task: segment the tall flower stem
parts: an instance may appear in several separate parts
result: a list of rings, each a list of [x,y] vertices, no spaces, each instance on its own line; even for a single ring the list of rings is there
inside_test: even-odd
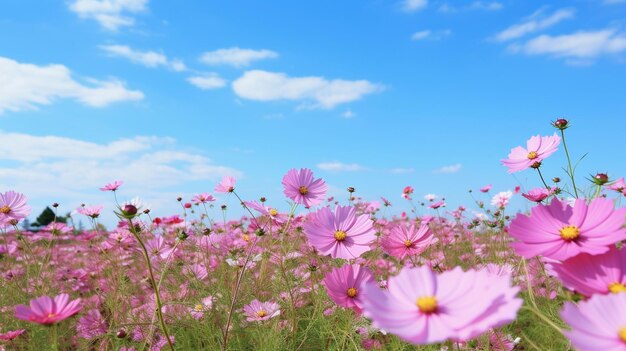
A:
[[[540,168],[535,168],[537,171],[540,177],[542,182],[546,188],[546,189],[550,190],[550,188],[547,184],[541,172]]]
[[[147,249],[145,245],[141,239],[131,219],[129,217],[128,221],[129,225],[129,229],[136,239],[140,246],[145,258],[149,273],[150,282],[154,289],[155,298],[157,306],[157,314],[163,334],[164,334],[168,343],[169,348],[173,351],[174,347],[171,340],[165,323],[163,318],[162,311],[162,304],[160,295],[159,291],[159,287],[154,277],[152,265]]]
[[[575,183],[574,172],[572,167],[571,160],[565,140],[565,138],[564,129],[560,129],[563,144],[567,159],[568,163],[568,171],[572,184],[576,198],[580,197],[579,196],[577,190],[576,184]]]

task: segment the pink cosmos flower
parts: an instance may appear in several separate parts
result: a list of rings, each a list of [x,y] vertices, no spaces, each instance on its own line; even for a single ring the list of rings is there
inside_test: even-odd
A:
[[[202,194],[197,194],[192,198],[192,202],[197,205],[198,204],[204,203],[211,202],[215,201],[215,198],[213,196],[213,195],[206,193],[200,193]]]
[[[212,295],[207,297],[202,299],[202,303],[198,304],[196,304],[193,308],[192,307],[190,312],[193,318],[197,320],[200,320],[204,318],[204,313],[209,311],[212,309],[213,305],[213,299]]]
[[[4,193],[0,193],[0,224],[3,223],[14,225],[22,219],[28,216],[30,213],[31,208],[27,204],[27,198],[23,194],[12,191],[8,191]]]
[[[263,215],[268,216],[275,224],[280,225],[288,221],[288,217],[286,214],[281,214],[277,209],[269,207],[255,201],[245,201],[245,205],[257,211]]]
[[[124,182],[121,180],[115,180],[114,182],[107,184],[104,187],[98,188],[102,191],[116,191]]]
[[[320,254],[325,255],[329,254],[334,258],[339,258],[350,259],[358,257],[365,252],[370,251],[370,244],[376,239],[375,232],[372,225],[372,221],[368,215],[356,215],[356,211],[354,207],[346,206],[337,206],[333,213],[327,206],[314,213],[310,213],[308,220],[304,225],[304,230],[310,244],[318,250]]]
[[[612,294],[610,295],[593,295],[589,300],[579,302],[578,306],[571,302],[566,302],[563,310],[561,313],[563,320],[571,326],[572,330],[563,332],[577,349],[581,351],[626,351],[626,294]]]
[[[406,199],[407,200],[412,200],[411,195],[413,194],[414,190],[415,189],[411,186],[406,186],[403,190],[402,197]]]
[[[45,325],[51,325],[66,319],[78,313],[82,308],[80,298],[70,301],[70,298],[68,294],[60,294],[53,298],[46,296],[39,297],[30,301],[30,307],[25,305],[19,305],[15,306],[15,317],[18,319]]]
[[[87,339],[92,339],[107,334],[108,326],[106,322],[98,309],[93,309],[88,311],[85,315],[80,318],[76,326],[77,334],[81,337]]]
[[[441,207],[445,206],[445,201],[441,200],[442,201],[439,201],[432,203],[429,207],[433,209],[437,209]]]
[[[408,224],[400,223],[392,228],[387,235],[382,238],[381,245],[383,249],[386,253],[399,259],[420,254],[428,248],[428,246],[436,241],[428,225],[422,222],[422,223],[418,228],[415,223]]]
[[[23,334],[26,330],[24,329],[18,329],[20,330],[9,331],[0,335],[0,340],[5,341],[10,341],[14,339]]]
[[[102,205],[97,205],[95,206],[82,206],[78,207],[76,211],[79,213],[92,218],[98,218],[103,207]]]
[[[607,253],[592,256],[584,253],[566,260],[561,263],[558,262],[547,264],[548,270],[559,278],[568,289],[573,290],[583,295],[588,296],[595,294],[604,294],[626,292],[626,251],[611,246]]]
[[[531,190],[526,193],[523,193],[522,196],[531,201],[538,202],[540,202],[544,200],[550,196],[553,195],[556,189],[554,187],[549,190],[544,187],[538,187],[540,188],[535,188]]]
[[[593,255],[601,254],[610,250],[608,246],[622,240],[626,239],[626,230],[623,226],[625,221],[626,208],[614,210],[613,201],[602,198],[595,198],[588,206],[583,198],[576,200],[573,207],[555,197],[549,205],[540,204],[531,209],[530,216],[519,214],[511,222],[508,229],[509,234],[518,241],[510,244],[519,255],[529,258],[539,255],[556,260],[564,260],[582,253],[587,253]]]
[[[555,134],[552,136],[532,136],[527,142],[527,147],[525,148],[520,146],[513,148],[508,156],[508,159],[501,160],[502,164],[509,168],[508,172],[512,173],[524,170],[531,167],[536,168],[540,166],[542,161],[548,157],[556,151],[560,142],[560,137]]]
[[[371,283],[375,283],[374,277],[368,268],[356,264],[352,265],[345,265],[340,268],[335,268],[325,276],[323,283],[330,298],[339,306],[352,309],[359,314],[362,312],[362,301],[367,298],[365,295],[365,284]]]
[[[282,184],[284,188],[283,193],[289,198],[299,204],[303,204],[307,207],[312,207],[324,201],[325,195],[328,188],[325,182],[321,178],[315,179],[313,177],[313,172],[309,169],[303,168],[299,170],[293,169],[289,170],[282,180]]]
[[[491,204],[496,207],[501,209],[506,207],[508,205],[509,201],[513,195],[514,194],[510,191],[505,191],[501,192],[497,193],[499,194],[494,195],[491,201]]]
[[[234,177],[230,176],[224,176],[221,181],[217,184],[214,190],[219,193],[229,193],[234,191],[236,181]]]
[[[492,187],[492,185],[490,184],[488,185],[487,185],[481,188],[480,189],[481,192],[485,193],[489,192]]]
[[[623,177],[619,179],[606,186],[606,188],[612,190],[622,193],[626,196],[626,183]]]
[[[439,342],[449,339],[463,341],[471,339],[490,329],[504,325],[514,320],[523,301],[515,296],[520,288],[511,286],[511,276],[498,277],[483,271],[470,270],[464,273],[460,267],[437,275],[428,266],[427,267],[405,268],[396,276],[389,279],[387,291],[380,290],[376,284],[367,284],[366,289],[367,298],[363,303],[364,315],[373,320],[374,326],[395,334],[406,341],[416,344],[426,344]]]
[[[244,307],[244,312],[246,316],[246,320],[250,322],[255,321],[264,321],[277,316],[280,315],[280,307],[277,303],[269,301],[263,303],[255,299],[249,304]]]

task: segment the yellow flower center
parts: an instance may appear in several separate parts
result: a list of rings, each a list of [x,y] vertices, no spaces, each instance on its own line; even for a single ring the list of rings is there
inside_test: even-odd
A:
[[[619,331],[619,335],[620,339],[624,342],[626,342],[626,327],[622,327]]]
[[[194,310],[198,312],[202,312],[204,307],[202,307],[204,306],[200,304],[196,304],[194,307]]]
[[[570,225],[563,227],[560,231],[560,235],[564,240],[568,241],[572,241],[576,239],[580,236],[580,231],[578,227],[576,226]]]
[[[435,297],[433,296],[424,296],[426,297],[421,297],[417,299],[416,304],[419,309],[422,313],[429,314],[435,312],[437,309],[437,301]]]
[[[263,317],[267,316],[267,312],[264,310],[260,310],[256,312],[257,317],[263,318]]]
[[[11,208],[7,205],[2,205],[4,206],[0,207],[0,213],[5,214],[7,214],[11,212]]]
[[[304,195],[308,194],[309,191],[307,187],[305,186],[300,186],[299,189],[299,193],[302,195]]]
[[[247,242],[251,240],[250,239],[249,235],[245,234],[242,235],[243,240]]]
[[[50,313],[46,315],[48,316],[46,317],[51,318],[56,316],[57,315],[53,313]]]
[[[624,284],[617,282],[610,284],[608,288],[611,293],[616,294],[622,292],[626,292],[626,287]]]
[[[269,214],[272,216],[276,216],[278,213],[278,211],[277,210],[272,208],[272,209],[269,210]]]
[[[527,158],[530,160],[536,159],[538,156],[538,155],[536,151],[532,151],[528,153]]]
[[[335,239],[338,241],[342,241],[346,239],[347,235],[347,233],[346,232],[341,230],[337,230],[334,234]]]
[[[348,289],[347,292],[348,297],[353,298],[356,296],[357,296],[358,292],[356,288],[352,287]]]
[[[413,242],[409,240],[405,240],[404,242],[404,246],[408,248],[412,247],[413,246]]]

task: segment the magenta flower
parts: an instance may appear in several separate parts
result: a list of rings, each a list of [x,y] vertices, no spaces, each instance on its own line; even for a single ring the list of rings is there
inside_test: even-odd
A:
[[[598,255],[580,254],[561,263],[552,263],[548,264],[548,269],[562,281],[564,286],[581,294],[586,296],[590,296],[594,294],[604,294],[626,292],[626,251],[611,246],[609,252]]]
[[[474,338],[490,329],[504,325],[514,320],[523,301],[515,296],[520,288],[511,286],[511,276],[495,276],[485,271],[470,270],[464,273],[460,267],[437,275],[428,267],[405,268],[396,276],[389,279],[387,291],[380,290],[376,284],[367,284],[366,289],[367,299],[363,301],[364,315],[372,319],[375,327],[384,329],[411,343],[418,344],[427,344],[439,342],[449,339],[464,341]]]
[[[102,191],[116,191],[124,182],[121,180],[115,180],[114,182],[107,184],[104,187],[98,188]]]
[[[314,180],[313,172],[309,169],[303,168],[299,170],[293,169],[289,170],[282,180],[282,184],[284,188],[283,193],[297,204],[302,204],[306,207],[312,207],[324,201],[325,195],[328,188],[325,182],[320,178]]]
[[[5,341],[10,341],[14,339],[23,334],[26,330],[24,329],[18,329],[20,330],[9,331],[5,333],[0,334],[0,340]]]
[[[244,307],[244,312],[246,316],[246,320],[250,322],[253,321],[264,321],[277,316],[280,315],[280,306],[276,303],[268,301],[263,303],[255,299],[249,304]]]
[[[626,230],[623,226],[625,221],[626,208],[614,210],[613,201],[601,198],[595,198],[588,206],[583,198],[576,200],[573,207],[555,197],[549,205],[540,204],[531,209],[530,216],[519,214],[512,220],[508,229],[509,234],[518,241],[510,244],[519,255],[529,258],[540,255],[557,260],[564,260],[582,253],[594,255],[605,253],[609,250],[608,246],[622,240],[626,239]]]
[[[4,193],[0,193],[0,224],[4,223],[12,225],[16,225],[20,220],[28,216],[30,213],[31,208],[27,204],[27,198],[23,194],[12,191],[8,191]]]
[[[481,193],[482,192],[485,193],[489,192],[492,187],[492,185],[490,184],[487,185],[479,189]]]
[[[352,309],[359,314],[362,312],[362,302],[365,298],[365,284],[371,283],[375,283],[374,277],[369,269],[356,264],[354,265],[345,265],[340,268],[335,268],[325,276],[323,283],[330,298],[339,306]]]
[[[337,206],[333,213],[327,206],[310,215],[304,226],[304,230],[310,244],[318,250],[320,254],[325,255],[329,254],[334,258],[339,258],[350,259],[358,257],[365,252],[370,251],[370,244],[376,239],[375,232],[372,225],[372,221],[368,215],[356,215],[356,211],[354,207],[346,206]]]
[[[224,176],[221,181],[217,184],[214,190],[219,193],[229,193],[234,191],[236,181],[234,177],[230,176]]]
[[[577,349],[581,351],[626,351],[626,294],[612,294],[610,295],[594,295],[589,300],[579,302],[578,306],[571,302],[566,302],[563,310],[561,314],[562,319],[571,326],[572,330],[563,332]]]
[[[80,298],[70,301],[68,294],[61,294],[53,298],[46,296],[39,297],[30,301],[30,306],[22,305],[15,306],[15,317],[18,319],[45,325],[51,325],[66,319],[78,313],[82,308]]]
[[[197,205],[202,203],[202,204],[215,201],[215,199],[213,196],[213,195],[206,193],[200,193],[202,194],[197,194],[192,198],[192,202]]]
[[[387,235],[382,238],[381,245],[383,249],[386,253],[399,259],[402,259],[408,256],[418,255],[425,251],[429,245],[436,241],[427,224],[423,223],[418,227],[413,223],[408,224],[400,223],[392,228]]]
[[[606,188],[612,190],[616,191],[625,195],[626,195],[626,183],[623,177],[607,185]]]
[[[102,205],[97,205],[95,206],[84,206],[78,207],[76,211],[79,213],[92,218],[98,218],[103,207]]]
[[[92,339],[106,334],[108,329],[108,325],[98,309],[92,309],[79,319],[76,326],[77,334],[81,337],[85,339]]]
[[[553,195],[556,189],[554,188],[553,188],[549,190],[547,188],[543,187],[538,187],[540,188],[535,188],[531,190],[526,193],[522,193],[522,196],[531,201],[538,202],[540,202],[544,200],[550,196]]]
[[[527,142],[527,149],[520,146],[513,148],[508,156],[508,159],[501,160],[502,164],[509,168],[508,172],[512,173],[524,170],[532,167],[537,169],[541,164],[541,162],[556,151],[560,142],[560,137],[555,134],[552,136],[532,136]]]

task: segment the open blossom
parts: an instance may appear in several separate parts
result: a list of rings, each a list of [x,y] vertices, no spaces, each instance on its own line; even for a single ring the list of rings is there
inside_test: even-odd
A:
[[[288,218],[287,214],[281,213],[275,208],[269,207],[255,201],[245,201],[245,205],[257,211],[263,215],[269,217],[275,224],[280,225],[286,223]]]
[[[304,230],[310,244],[318,250],[320,254],[325,255],[329,254],[334,258],[339,258],[350,259],[358,257],[365,252],[370,251],[370,244],[376,239],[375,232],[372,225],[372,221],[368,215],[357,215],[354,207],[348,206],[337,206],[333,213],[327,206],[314,213],[310,214],[307,221],[304,225]]]
[[[522,196],[531,201],[538,202],[540,202],[544,200],[550,196],[553,195],[556,189],[554,187],[549,190],[547,188],[543,187],[538,187],[540,188],[535,188],[531,190],[526,193],[522,193]]]
[[[568,289],[573,290],[585,296],[590,296],[596,294],[605,294],[626,292],[626,250],[622,249],[621,250],[611,246],[609,252],[598,255],[581,254],[561,262],[554,262],[547,265],[549,271],[558,277]]]
[[[371,283],[375,283],[374,277],[369,269],[356,264],[352,265],[345,265],[340,268],[335,268],[326,275],[323,282],[327,292],[331,299],[339,306],[352,309],[359,314],[362,312],[362,301],[367,298],[365,295],[365,284]]]
[[[584,351],[626,351],[626,294],[612,294],[608,295],[593,295],[589,300],[579,302],[577,306],[571,302],[566,302],[562,311],[561,316],[566,323],[570,325],[571,330],[564,330],[563,332],[577,350]]]
[[[0,340],[5,341],[10,341],[14,339],[23,334],[26,330],[24,329],[20,329],[18,330],[10,331],[0,334]]]
[[[115,180],[114,182],[107,184],[99,189],[102,191],[116,191],[124,182],[120,180]]]
[[[234,177],[230,176],[224,176],[221,181],[217,184],[214,190],[219,193],[229,193],[234,191],[236,181]]]
[[[441,201],[434,202],[430,205],[428,206],[433,209],[437,209],[441,207],[445,206],[445,201],[443,200],[439,200]]]
[[[310,169],[303,168],[299,170],[293,169],[289,170],[282,180],[282,184],[284,188],[283,193],[289,198],[298,204],[302,204],[307,207],[311,207],[323,202],[328,188],[325,182],[321,178],[315,179],[313,173]]]
[[[549,205],[540,204],[531,209],[531,215],[519,214],[512,220],[508,229],[509,234],[518,241],[510,244],[519,255],[529,258],[540,255],[557,260],[564,260],[582,253],[587,253],[593,255],[601,254],[609,251],[609,246],[626,238],[626,230],[623,226],[625,221],[626,208],[614,209],[613,201],[602,198],[595,198],[588,206],[583,198],[576,200],[573,207],[555,197]]]
[[[30,301],[30,306],[22,305],[15,306],[15,317],[18,319],[45,325],[51,325],[66,319],[78,313],[82,308],[80,298],[75,300],[69,301],[70,298],[68,294],[61,294],[53,298],[48,296],[39,297]]]
[[[196,305],[192,307],[190,312],[193,318],[197,320],[200,320],[204,318],[204,313],[209,311],[212,309],[213,305],[213,296],[209,296],[202,299],[201,303],[197,304]]]
[[[202,194],[197,194],[192,198],[192,202],[197,205],[203,203],[205,203],[215,201],[215,199],[213,196],[213,195],[206,193],[200,193]]]
[[[541,164],[541,162],[555,152],[557,149],[561,139],[556,133],[552,136],[532,136],[527,142],[527,147],[525,148],[520,146],[513,148],[508,156],[508,159],[501,160],[502,164],[508,167],[508,172],[512,173],[524,170],[532,167],[537,169]]]
[[[253,321],[264,321],[277,316],[280,315],[280,307],[277,303],[269,301],[265,302],[261,302],[255,299],[249,304],[244,307],[244,313],[246,316],[246,320],[250,322]]]
[[[77,212],[86,216],[93,218],[98,218],[103,207],[102,205],[97,205],[95,206],[81,206],[76,209]]]
[[[428,225],[422,222],[422,223],[419,227],[414,223],[408,224],[400,223],[396,225],[382,238],[381,245],[383,249],[386,253],[399,259],[420,254],[427,249],[430,245],[436,241]]]
[[[77,332],[80,337],[87,339],[92,339],[103,335],[107,333],[108,328],[107,324],[105,320],[98,309],[93,309],[88,311],[85,315],[80,318],[76,326]]]
[[[433,200],[437,199],[437,195],[433,194],[426,194],[424,197],[424,199],[430,202],[435,201]]]
[[[494,195],[491,201],[491,205],[492,205],[498,208],[504,208],[508,205],[509,201],[513,195],[514,194],[510,191],[505,191],[497,193],[495,196]]]
[[[364,301],[364,315],[372,320],[375,327],[384,329],[411,343],[418,344],[429,344],[451,339],[462,341],[472,339],[490,329],[504,325],[514,320],[523,301],[515,296],[520,288],[511,286],[511,276],[495,276],[485,271],[470,270],[465,273],[460,267],[437,275],[428,266],[416,268],[405,268],[396,276],[389,279],[387,291],[380,290],[376,284],[367,284],[366,289],[367,297]]]
[[[402,197],[406,199],[407,200],[412,200],[411,195],[413,194],[414,190],[415,189],[411,186],[406,186],[403,190]]]
[[[606,188],[624,194],[626,197],[626,183],[623,177],[607,185]]]
[[[23,194],[12,191],[8,191],[4,193],[0,193],[0,225],[3,223],[15,225],[20,220],[28,216],[30,213],[31,208],[27,204],[27,198]]]

